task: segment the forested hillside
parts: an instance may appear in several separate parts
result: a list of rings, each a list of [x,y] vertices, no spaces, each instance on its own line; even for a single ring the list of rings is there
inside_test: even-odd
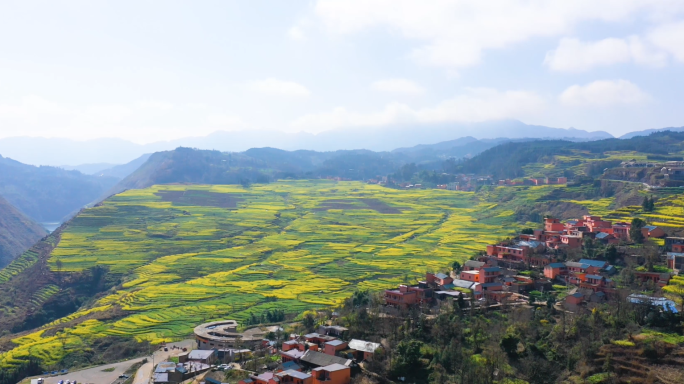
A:
[[[0,156],[0,195],[27,216],[37,222],[58,222],[79,210],[85,205],[93,202],[118,180],[114,178],[85,175],[77,171],[67,171],[59,168],[43,166],[38,167],[25,164]]]
[[[581,143],[557,140],[506,143],[487,150],[461,164],[456,170],[467,173],[490,174],[498,178],[513,178],[527,176],[564,176],[572,177],[576,174],[585,173],[601,174],[605,168],[615,167],[622,161],[633,159],[642,160],[682,160],[682,150],[684,150],[684,133],[667,131],[652,134],[648,136],[638,136],[627,139],[607,139]]]
[[[47,234],[42,227],[25,216],[0,196],[0,268],[3,268],[18,256],[29,248],[37,241]]]

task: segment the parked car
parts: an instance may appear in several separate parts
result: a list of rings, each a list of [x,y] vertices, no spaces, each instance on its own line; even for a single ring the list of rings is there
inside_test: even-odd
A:
[[[131,376],[124,374],[122,374],[118,377],[121,378],[127,379]]]

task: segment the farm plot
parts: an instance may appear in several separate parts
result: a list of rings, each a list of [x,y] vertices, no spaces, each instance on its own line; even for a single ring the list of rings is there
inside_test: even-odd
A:
[[[285,181],[246,188],[229,185],[161,185],[142,190],[130,190],[110,198],[98,206],[82,212],[68,224],[49,260],[51,267],[56,270],[58,259],[62,271],[79,271],[96,266],[108,266],[110,275],[122,277],[122,285],[88,306],[31,334],[15,339],[16,348],[0,355],[0,366],[14,364],[32,355],[39,356],[48,366],[95,339],[107,336],[122,336],[159,343],[188,335],[196,324],[207,321],[230,318],[242,321],[272,309],[282,309],[289,313],[299,313],[308,309],[338,305],[358,289],[381,289],[394,286],[408,278],[414,280],[428,271],[441,271],[456,260],[462,261],[488,244],[515,233],[520,227],[512,213],[521,200],[535,201],[549,192],[549,186],[517,188],[513,199],[502,199],[503,188],[482,194],[437,190],[400,191],[362,183],[321,181]],[[36,296],[35,303],[39,304],[55,291],[50,287]],[[93,314],[110,312],[117,316],[92,318]]]

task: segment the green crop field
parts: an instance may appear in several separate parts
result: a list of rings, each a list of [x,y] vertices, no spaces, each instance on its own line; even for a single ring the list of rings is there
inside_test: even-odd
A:
[[[444,271],[455,260],[463,261],[489,244],[515,233],[523,226],[514,219],[516,207],[542,198],[558,186],[498,188],[476,194],[441,190],[397,190],[356,182],[320,181],[287,181],[245,188],[238,186],[164,185],[141,190],[129,190],[79,214],[62,233],[60,242],[48,262],[55,271],[59,259],[62,271],[79,271],[98,265],[108,266],[111,273],[123,276],[123,284],[81,310],[29,334],[14,339],[15,348],[0,354],[0,367],[15,364],[31,355],[39,357],[48,365],[60,361],[68,351],[83,347],[95,338],[110,336],[124,336],[157,343],[189,335],[194,326],[205,321],[230,318],[242,321],[276,307],[295,314],[313,308],[338,305],[358,289],[381,290],[424,275],[426,271]],[[668,216],[662,222],[682,221],[682,199],[673,197],[671,205],[660,204],[654,215]],[[576,201],[592,210],[627,218],[634,212],[611,210],[609,200]],[[9,278],[34,256],[28,255],[9,267],[0,278]],[[34,301],[37,305],[56,291],[51,285],[35,296]],[[115,311],[119,315],[109,317],[96,315]]]

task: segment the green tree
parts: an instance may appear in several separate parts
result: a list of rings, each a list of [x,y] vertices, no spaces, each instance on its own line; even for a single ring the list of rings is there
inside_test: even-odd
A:
[[[647,197],[649,196],[645,196],[643,201],[642,204],[642,210],[645,212],[649,212],[651,211],[650,207],[651,207],[649,198]]]
[[[616,261],[618,256],[618,252],[617,248],[613,243],[606,248],[604,256],[607,261],[611,264],[614,264]]]
[[[421,354],[420,350],[422,346],[422,342],[415,340],[402,340],[397,347],[397,355],[392,365],[392,374],[396,377],[411,377],[419,372]]]
[[[312,331],[315,325],[315,319],[313,315],[309,313],[307,314],[306,314],[302,321],[302,325],[308,330],[306,331]]]
[[[454,261],[452,264],[452,269],[457,272],[460,271],[460,270],[462,266],[459,261]]]
[[[629,233],[631,240],[638,244],[642,244],[644,241],[644,237],[641,230],[646,225],[645,221],[639,218],[634,218],[631,223],[631,227]]]

